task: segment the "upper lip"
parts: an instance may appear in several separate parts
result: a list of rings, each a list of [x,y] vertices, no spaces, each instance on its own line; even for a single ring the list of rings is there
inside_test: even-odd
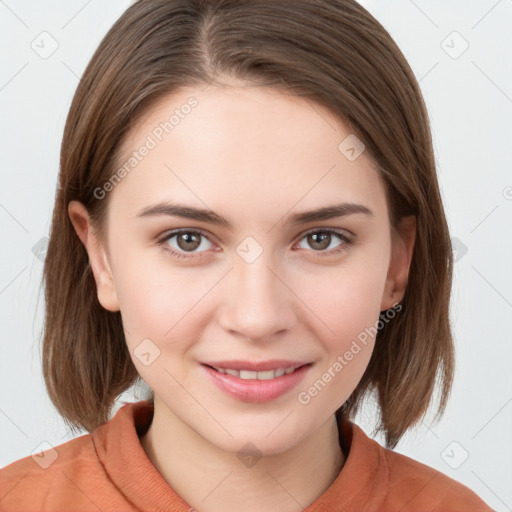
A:
[[[257,362],[253,361],[235,360],[225,361],[206,361],[202,363],[216,368],[240,370],[261,371],[275,370],[279,368],[289,368],[293,367],[296,368],[310,363],[311,362],[306,362],[286,360],[270,360]]]

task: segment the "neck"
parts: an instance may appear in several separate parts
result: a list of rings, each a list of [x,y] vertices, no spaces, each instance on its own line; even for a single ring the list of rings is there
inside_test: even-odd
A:
[[[155,398],[155,410],[151,425],[141,440],[142,447],[153,464],[167,482],[182,499],[201,512],[223,512],[240,511],[253,512],[277,510],[281,512],[294,512],[305,509],[324,493],[340,473],[345,461],[345,457],[339,445],[338,428],[334,415],[328,418],[315,433],[285,452],[263,456],[255,462],[248,460],[247,465],[242,464],[235,453],[225,451],[207,441],[173,415],[161,414]]]

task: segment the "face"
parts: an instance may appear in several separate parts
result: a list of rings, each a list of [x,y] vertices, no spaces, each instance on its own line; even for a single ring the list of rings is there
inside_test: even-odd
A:
[[[356,387],[368,364],[375,343],[372,334],[380,312],[398,302],[408,262],[391,230],[384,186],[365,153],[351,160],[338,146],[351,132],[326,108],[274,90],[246,85],[183,90],[160,102],[126,139],[121,166],[137,151],[136,164],[114,185],[103,187],[109,201],[106,239],[100,244],[91,232],[84,236],[88,220],[79,204],[70,204],[69,214],[89,253],[101,304],[109,310],[121,312],[128,348],[139,374],[155,393],[155,400],[169,418],[180,421],[209,442],[233,453],[250,440],[263,454],[280,453],[312,435],[341,406]],[[304,215],[309,212],[342,205],[335,215]],[[173,127],[164,124],[178,108]],[[220,366],[234,371],[222,374]]]

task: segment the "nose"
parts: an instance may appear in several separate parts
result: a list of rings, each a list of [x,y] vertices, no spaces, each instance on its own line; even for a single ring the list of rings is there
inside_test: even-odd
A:
[[[229,274],[222,290],[223,296],[219,322],[224,330],[242,339],[247,338],[254,341],[272,339],[277,335],[293,328],[297,321],[298,300],[286,281],[285,276],[272,268],[269,258],[264,257],[265,251],[256,261],[249,263],[242,260],[237,261],[233,269]]]

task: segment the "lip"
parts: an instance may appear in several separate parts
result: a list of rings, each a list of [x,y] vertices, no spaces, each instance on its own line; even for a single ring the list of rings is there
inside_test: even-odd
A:
[[[254,371],[264,371],[267,369],[271,369],[291,367],[296,365],[297,369],[293,372],[276,378],[267,380],[249,379],[244,379],[228,374],[223,374],[208,366],[211,363],[205,363],[199,364],[202,370],[214,385],[230,396],[241,401],[254,403],[267,402],[278,398],[298,385],[303,379],[313,364],[314,363],[295,363],[287,361],[285,365],[281,365],[282,361],[278,361],[279,365],[276,366],[276,361],[266,361],[268,362],[252,363],[247,366],[241,366],[242,369],[246,369]],[[224,366],[228,368],[237,369],[232,366]],[[259,369],[253,369],[259,364]],[[229,364],[235,363],[235,361],[230,361]],[[243,362],[244,365],[248,362]],[[216,366],[222,368],[223,366]]]
[[[276,359],[272,360],[262,361],[258,362],[241,360],[219,361],[204,361],[203,364],[223,369],[245,370],[254,371],[262,371],[275,370],[279,368],[289,368],[293,367],[296,368],[308,364],[310,361],[301,361],[281,360]]]

